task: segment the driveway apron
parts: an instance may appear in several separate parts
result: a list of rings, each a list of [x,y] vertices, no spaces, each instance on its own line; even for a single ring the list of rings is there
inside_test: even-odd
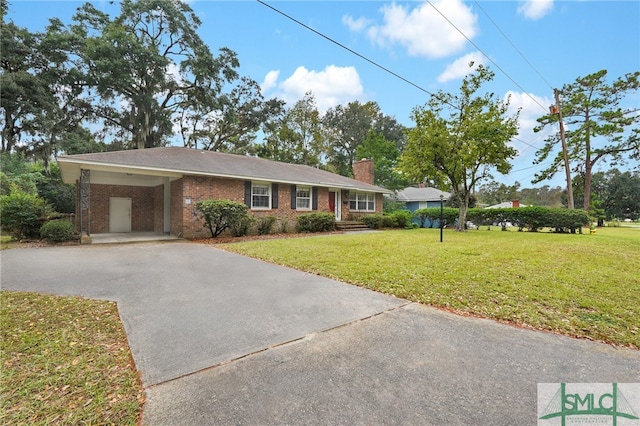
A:
[[[203,245],[175,242],[167,243],[88,246],[11,250],[2,252],[2,288],[66,295],[75,295],[117,301],[135,362],[145,386],[151,386],[296,339],[379,313],[406,303],[406,301],[297,271],[241,256]]]
[[[543,332],[522,329],[483,319],[462,317],[328,279],[236,255],[205,245],[174,242],[164,243],[8,250],[1,252],[1,288],[64,295],[75,295],[117,301],[136,365],[141,374],[147,397],[142,420],[143,425],[268,424],[402,424],[505,425],[538,423],[537,383],[640,383],[640,352]],[[640,384],[624,397],[640,407]]]

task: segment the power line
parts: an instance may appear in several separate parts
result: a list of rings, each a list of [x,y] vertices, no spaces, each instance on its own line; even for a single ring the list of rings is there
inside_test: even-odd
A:
[[[515,45],[507,36],[489,15],[480,5],[478,1],[474,0],[474,2],[477,6],[486,16],[490,21],[515,50],[527,63],[538,75],[553,91],[554,89],[552,86],[544,77],[533,65],[525,56]]]
[[[536,99],[532,96],[520,85],[493,60],[476,44],[463,32],[450,20],[429,0],[426,2],[452,26],[470,43],[479,51],[493,64],[510,80],[525,94],[530,98],[544,110],[548,112],[548,108],[539,103]]]
[[[355,55],[401,80],[407,83],[421,91],[437,98],[437,95],[427,90],[415,83],[383,66],[376,62],[353,50],[328,36],[312,28],[298,20],[261,0],[256,0],[260,3],[285,17],[303,27],[322,37],[331,42]],[[450,106],[457,107],[447,102]]]

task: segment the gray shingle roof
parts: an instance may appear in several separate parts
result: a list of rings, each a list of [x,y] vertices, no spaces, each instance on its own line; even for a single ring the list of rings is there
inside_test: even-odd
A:
[[[450,197],[450,193],[441,191],[435,188],[428,187],[422,188],[408,187],[403,190],[399,191],[395,194],[395,198],[399,201],[407,202],[422,201],[440,201],[440,195],[444,195],[444,200],[448,200]]]
[[[66,165],[76,164],[89,169],[93,166],[110,166],[121,169],[158,171],[177,172],[187,175],[203,175],[284,183],[300,184],[375,192],[390,193],[386,189],[308,166],[278,162],[260,158],[178,147],[163,147],[146,149],[83,154],[57,157],[64,175]]]

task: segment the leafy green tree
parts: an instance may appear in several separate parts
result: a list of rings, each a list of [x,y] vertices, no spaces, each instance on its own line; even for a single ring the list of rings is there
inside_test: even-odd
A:
[[[519,112],[513,116],[507,116],[508,103],[495,98],[494,93],[477,94],[483,83],[491,81],[494,73],[480,64],[475,71],[464,79],[459,94],[454,95],[440,91],[432,96],[425,106],[413,108],[412,119],[417,123],[415,127],[407,131],[408,141],[401,158],[401,169],[411,178],[417,181],[432,179],[440,186],[450,186],[460,206],[459,211],[458,224],[464,224],[472,190],[477,183],[490,177],[490,170],[494,168],[501,173],[506,174],[512,167],[508,161],[516,155],[516,150],[507,144],[517,133]]]
[[[386,139],[382,135],[370,130],[364,141],[357,147],[356,154],[356,159],[360,160],[364,158],[372,159],[374,164],[374,183],[379,186],[392,190],[402,189],[410,185],[411,181],[397,171],[397,165],[400,152],[395,143]]]
[[[43,112],[47,110],[52,101],[46,81],[39,76],[45,62],[40,53],[36,48],[38,37],[26,29],[18,27],[12,22],[5,22],[6,2],[1,4],[3,9],[0,31],[0,93],[0,103],[2,128],[1,139],[1,151],[11,153],[21,140],[23,135],[35,132],[39,121],[44,117]]]
[[[335,172],[345,176],[353,176],[352,168],[358,146],[364,142],[370,131],[380,134],[386,139],[395,143],[398,149],[402,148],[405,139],[402,126],[393,118],[381,113],[379,105],[375,102],[367,102],[363,104],[357,101],[343,105],[339,105],[328,110],[322,120],[328,146],[326,154],[328,161],[328,167]]]
[[[139,148],[163,146],[172,133],[173,119],[177,120],[180,112],[188,108],[211,107],[225,87],[238,79],[237,68],[239,64],[236,53],[224,47],[215,58],[196,32],[201,22],[188,4],[179,0],[122,0],[120,15],[112,19],[89,3],[81,7],[75,17],[71,32],[85,41],[77,53],[85,67],[89,79],[100,101],[95,113],[109,126],[116,130],[115,136],[124,141],[133,140],[132,147]]]
[[[564,85],[561,91],[562,103],[562,115],[568,130],[566,132],[567,154],[574,172],[584,175],[583,204],[584,209],[589,210],[591,203],[591,184],[593,167],[601,160],[608,159],[612,164],[623,163],[629,158],[640,159],[640,130],[637,126],[640,121],[637,107],[625,108],[620,105],[626,97],[636,92],[640,87],[640,71],[626,74],[609,84],[606,80],[607,70],[602,70],[578,79],[573,83]],[[551,156],[553,160],[550,166],[536,175],[534,184],[553,177],[563,163],[562,151],[557,149],[561,139],[558,132],[547,137],[544,147],[537,152],[536,164],[540,164]],[[548,126],[554,126],[558,121],[557,114],[550,114],[539,118],[535,131],[540,131]]]
[[[317,108],[314,95],[310,91],[302,98],[277,118],[270,121],[266,128],[265,142],[258,150],[258,155],[264,158],[290,163],[307,165],[317,167],[321,164],[320,158],[323,151],[323,143],[321,121],[321,117]]]
[[[261,94],[259,85],[253,80],[243,76],[228,93],[218,93],[217,89],[211,88],[199,90],[198,101],[193,103],[179,113],[180,131],[184,146],[209,150],[242,154],[253,153],[255,147],[253,145],[257,131],[268,121],[279,114],[283,107],[283,102],[276,99],[264,100]]]
[[[520,183],[516,182],[512,185],[507,185],[493,180],[480,186],[477,195],[481,202],[490,205],[499,204],[503,202],[512,201],[516,199],[520,199]]]

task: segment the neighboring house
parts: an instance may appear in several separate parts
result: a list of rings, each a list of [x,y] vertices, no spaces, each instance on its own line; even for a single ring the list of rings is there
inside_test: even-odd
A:
[[[196,203],[208,199],[223,199],[246,203],[254,217],[273,216],[294,226],[297,215],[313,212],[333,212],[337,221],[348,220],[353,214],[382,213],[383,195],[391,192],[373,184],[373,162],[367,159],[353,164],[355,180],[308,166],[284,163],[253,157],[176,147],[146,149],[61,156],[58,160],[64,182],[77,184],[77,225],[79,231],[89,233],[136,232],[168,233],[185,238],[199,237],[208,235],[197,212]]]
[[[498,204],[486,207],[484,207],[490,209],[501,208],[512,208],[527,207],[529,206],[520,203],[519,200],[512,200],[514,201],[504,202]]]
[[[441,200],[440,196],[442,195],[442,201],[446,203],[450,197],[450,193],[441,191],[437,189],[429,187],[408,187],[391,195],[390,198],[394,201],[405,203],[406,208],[412,212],[419,209],[436,207],[440,207]]]
[[[397,191],[389,197],[391,200],[404,203],[406,208],[410,211],[413,212],[419,209],[439,207],[441,206],[441,202],[446,203],[450,197],[450,193],[441,191],[437,189],[429,187],[408,187],[400,191]],[[432,226],[429,222],[424,225],[429,227]],[[418,219],[414,219],[412,222],[419,223]],[[437,220],[433,225],[433,226],[437,226]]]

